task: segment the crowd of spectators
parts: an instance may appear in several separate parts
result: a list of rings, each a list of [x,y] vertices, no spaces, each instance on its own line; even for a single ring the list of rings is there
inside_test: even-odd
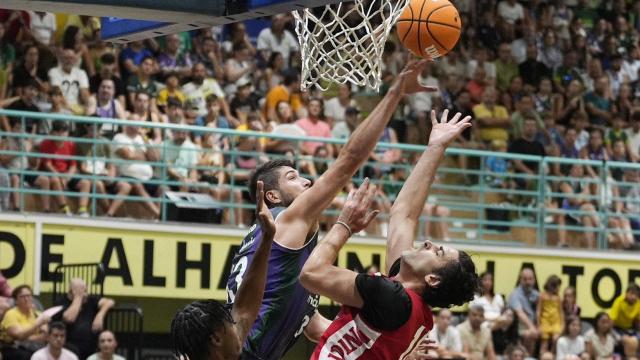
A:
[[[242,22],[116,46],[100,39],[100,22],[94,17],[39,12],[0,10],[0,106],[10,109],[95,116],[147,122],[346,139],[369,109],[355,101],[360,89],[349,85],[336,86],[331,92],[300,91],[300,55],[290,14],[277,15],[252,39]],[[474,116],[474,126],[459,139],[458,147],[541,156],[550,155],[599,161],[637,162],[640,157],[640,44],[640,2],[583,0],[555,1],[455,0],[464,27],[457,48],[425,69],[421,81],[440,88],[439,93],[417,93],[404,100],[380,141],[396,143],[426,143],[430,127],[429,110],[450,109]],[[64,195],[42,195],[38,210],[89,216],[89,192],[141,198],[148,217],[160,217],[161,207],[154,199],[168,190],[207,192],[219,201],[242,204],[247,194],[228,184],[244,185],[249,171],[270,156],[290,156],[298,161],[300,169],[311,176],[318,176],[339,150],[339,146],[307,141],[298,146],[286,141],[243,138],[239,140],[208,133],[169,131],[153,128],[100,124],[97,128],[42,120],[1,117],[0,125],[4,131],[34,135],[21,143],[7,136],[0,144],[3,149],[42,153],[42,157],[1,156],[0,163],[11,175],[1,172],[0,182],[15,188],[26,185],[42,190],[78,192],[77,205],[70,207]],[[493,174],[490,185],[515,190],[538,190],[536,178],[542,172],[565,180],[549,182],[550,191],[557,194],[540,205],[554,210],[550,219],[559,225],[558,245],[568,245],[564,224],[593,229],[603,225],[613,230],[607,234],[609,246],[626,249],[636,246],[632,230],[640,229],[637,217],[639,194],[638,171],[621,167],[605,168],[554,164],[543,167],[532,161],[512,161],[488,157],[486,167]],[[365,167],[364,174],[378,181],[402,181],[401,171],[393,172],[397,165],[411,162],[411,156],[396,150],[378,150],[370,157],[380,165]],[[409,57],[393,30],[383,53],[383,93]],[[113,142],[96,148],[71,141],[40,141],[38,135],[65,136],[69,134]],[[109,216],[121,215],[122,200],[101,197],[96,212]],[[3,209],[19,209],[19,194],[4,192],[0,198]],[[424,215],[435,220],[450,213],[446,206],[426,205]],[[393,202],[395,187],[382,187],[380,209]],[[250,217],[237,208],[232,215],[238,225],[248,224]],[[584,231],[584,246],[593,247],[597,238],[593,230]],[[448,239],[447,226],[427,226],[427,232],[438,231],[440,239]],[[96,156],[101,160],[84,163],[58,156]],[[225,156],[231,150],[258,152],[261,156]],[[458,163],[463,170],[476,166],[460,155]],[[20,170],[46,172],[42,175],[16,176]],[[613,214],[602,220],[596,211],[605,209]],[[506,199],[530,206],[530,199]],[[476,184],[478,179],[468,174],[463,181]],[[100,175],[104,180],[90,180],[82,175]],[[606,187],[589,182],[606,178]],[[160,186],[167,179],[176,186]]]

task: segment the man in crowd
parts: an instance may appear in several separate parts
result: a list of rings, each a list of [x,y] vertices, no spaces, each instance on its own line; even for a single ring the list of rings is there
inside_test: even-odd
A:
[[[609,314],[613,322],[615,331],[621,339],[624,351],[624,355],[629,359],[636,358],[638,347],[638,328],[640,325],[640,286],[632,282],[628,287],[625,293],[616,298],[609,312]]]
[[[468,359],[487,360],[496,360],[496,355],[493,346],[491,329],[482,325],[485,318],[484,317],[484,309],[482,305],[476,304],[471,306],[466,321],[457,326],[460,336],[464,353],[468,354]]]
[[[31,360],[79,360],[78,356],[72,352],[64,348],[66,337],[66,327],[64,323],[60,322],[54,322],[49,325],[49,329],[47,339],[47,346],[37,351],[32,355]]]
[[[440,358],[465,357],[460,333],[457,328],[451,325],[452,317],[452,313],[450,310],[445,308],[440,310],[436,317],[434,328],[429,333],[429,339],[435,341],[438,347],[435,351],[435,355]]]
[[[508,299],[508,306],[513,309],[517,317],[519,326],[518,331],[521,339],[528,352],[533,354],[537,340],[540,334],[536,322],[536,314],[537,304],[539,300],[539,293],[535,288],[536,281],[534,271],[530,268],[523,268],[520,273],[519,285],[515,289]]]
[[[51,69],[48,74],[49,80],[51,86],[58,86],[63,90],[63,94],[67,104],[72,110],[76,114],[84,115],[86,106],[88,105],[90,96],[89,87],[89,80],[85,71],[77,66],[78,60],[77,56],[73,49],[64,49],[62,53],[59,66]]]

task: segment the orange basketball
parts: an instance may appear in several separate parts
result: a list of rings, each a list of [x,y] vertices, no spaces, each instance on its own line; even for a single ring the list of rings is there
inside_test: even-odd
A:
[[[447,0],[411,0],[405,8],[399,18],[396,25],[398,34],[400,39],[407,48],[414,54],[420,57],[430,57],[434,59],[443,56],[453,49],[460,36],[461,28],[461,21],[457,9]]]

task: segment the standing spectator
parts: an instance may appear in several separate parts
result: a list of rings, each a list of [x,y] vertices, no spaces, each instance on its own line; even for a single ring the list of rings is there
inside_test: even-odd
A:
[[[606,312],[599,312],[594,319],[594,327],[584,334],[586,350],[593,360],[605,360],[612,359],[614,355],[614,350],[616,342],[612,329],[612,320]]]
[[[538,52],[535,44],[528,44],[526,52],[526,60],[519,65],[519,72],[526,86],[532,89],[533,88],[537,87],[542,78],[551,76],[551,70],[543,63],[538,60]]]
[[[491,325],[503,312],[505,305],[502,295],[494,293],[494,277],[492,272],[485,272],[480,275],[482,290],[482,295],[476,295],[475,299],[472,301],[471,305],[479,305],[483,307],[484,311],[484,316],[487,324]]]
[[[544,354],[548,351],[553,351],[556,343],[562,332],[564,321],[564,313],[562,307],[562,301],[559,295],[559,290],[561,283],[561,279],[555,275],[551,275],[546,281],[544,285],[544,290],[540,295],[536,311],[538,318],[537,320],[539,325],[541,342],[540,350],[540,354]]]
[[[256,65],[254,59],[251,57],[250,50],[244,42],[233,44],[233,52],[231,57],[224,63],[224,74],[227,84],[225,88],[225,93],[230,97],[236,94],[237,88],[241,82],[244,83],[251,82],[252,73],[255,73],[256,69]]]
[[[64,49],[62,53],[59,66],[49,70],[48,75],[51,86],[59,86],[62,90],[67,104],[75,114],[85,114],[85,106],[88,105],[90,95],[89,88],[89,80],[86,72],[77,66],[77,57],[75,53],[72,49]]]
[[[338,88],[337,96],[331,98],[324,103],[324,112],[328,125],[329,123],[333,129],[340,123],[344,123],[345,119],[345,112],[348,107],[352,107],[357,108],[357,103],[352,97],[352,93],[350,84],[341,84]]]
[[[157,105],[156,101],[161,85],[155,81],[153,75],[155,71],[156,63],[154,57],[146,57],[141,62],[136,74],[128,77],[127,88],[129,104],[133,106],[135,102],[137,94],[144,93],[148,95],[150,102],[150,108],[153,112],[157,110]]]
[[[165,140],[163,145],[164,151],[163,158],[167,163],[167,174],[170,180],[180,183],[172,186],[171,189],[186,192],[194,184],[198,181],[198,175],[196,167],[198,163],[198,152],[200,149],[189,139],[187,130],[177,129],[172,130],[172,138],[169,140]],[[177,125],[185,125],[184,121],[183,123]]]
[[[480,140],[486,143],[489,143],[494,140],[499,140],[508,141],[509,137],[507,129],[511,126],[509,115],[506,108],[496,103],[497,99],[496,89],[492,87],[487,87],[482,94],[482,103],[473,107],[473,112],[477,122]]]
[[[535,287],[535,274],[531,268],[523,268],[520,273],[520,277],[519,284],[509,298],[508,302],[510,308],[514,310],[519,324],[519,335],[523,344],[532,354],[540,333],[536,323],[537,316],[536,311],[539,298],[539,294]]]
[[[67,341],[68,347],[74,351],[80,359],[86,359],[96,349],[97,335],[104,327],[104,320],[107,313],[115,304],[114,300],[107,298],[101,298],[95,295],[88,295],[86,283],[82,279],[74,278],[70,280],[69,291],[65,297],[61,299],[58,305],[63,305],[63,310],[57,316],[57,320],[63,321],[67,326]]]
[[[511,44],[504,42],[500,44],[498,51],[498,58],[493,62],[496,69],[496,87],[501,91],[506,91],[514,77],[519,76],[519,68],[512,56],[511,49]]]
[[[49,91],[48,69],[41,65],[39,61],[39,55],[40,53],[38,47],[34,45],[31,45],[26,48],[21,62],[13,69],[11,89],[15,95],[21,95],[24,87],[33,79],[36,83],[39,91],[48,93]]]
[[[593,91],[587,93],[584,98],[586,110],[590,116],[590,121],[593,126],[599,127],[604,129],[612,117],[612,108],[611,95],[609,85],[609,79],[605,76],[601,76],[596,80]]]
[[[47,139],[42,141],[40,148],[41,153],[51,156],[42,159],[41,171],[47,171],[53,174],[59,174],[51,178],[51,181],[60,181],[60,188],[79,192],[82,194],[79,198],[78,203],[78,215],[82,217],[88,217],[89,193],[91,190],[91,180],[80,178],[75,176],[77,172],[77,161],[69,158],[76,155],[76,148],[73,142],[62,140],[53,140]],[[67,124],[59,121],[53,124],[50,135],[65,138],[69,136],[69,129]],[[69,215],[71,211],[65,201],[60,206],[60,211]]]
[[[624,354],[628,359],[636,358],[638,347],[637,325],[640,320],[640,286],[632,282],[627,288],[626,292],[615,299],[609,313],[612,320],[617,337],[620,338],[624,349]]]
[[[496,359],[492,341],[492,337],[491,330],[487,327],[482,326],[484,319],[484,308],[479,305],[473,305],[470,308],[467,320],[456,327],[461,337],[463,352],[469,355],[469,358],[474,359],[479,359],[494,360]]]
[[[100,334],[98,338],[98,352],[93,354],[86,359],[89,360],[126,360],[125,358],[115,353],[117,348],[117,341],[113,332],[107,330],[103,330]]]
[[[8,360],[29,360],[33,352],[45,345],[46,339],[47,328],[50,318],[37,312],[34,307],[31,287],[27,285],[22,285],[15,288],[11,294],[16,306],[6,312],[0,324],[0,349],[3,359]]]
[[[271,21],[271,26],[262,30],[258,35],[257,44],[257,49],[264,62],[269,58],[272,52],[277,52],[282,54],[286,68],[291,67],[291,61],[296,55],[299,50],[298,41],[289,31],[285,29],[286,21],[284,13],[272,16]]]
[[[59,360],[78,360],[78,357],[72,352],[64,348],[66,339],[66,327],[64,323],[60,322],[54,322],[49,325],[47,340],[47,346],[37,351],[31,356],[31,360],[48,360],[52,359]]]
[[[580,335],[581,331],[581,322],[579,318],[574,316],[566,318],[563,335],[563,336],[558,339],[556,351],[556,360],[570,360],[582,358],[585,353],[585,339]]]
[[[128,177],[136,180],[131,183],[133,193],[143,198],[143,203],[153,218],[158,218],[160,214],[160,210],[157,204],[151,201],[151,196],[160,196],[162,192],[162,187],[157,184],[147,182],[153,179],[154,171],[153,167],[146,162],[149,161],[157,161],[159,158],[157,150],[151,148],[140,133],[140,129],[134,126],[124,126],[123,131],[115,135],[111,149],[112,153],[112,157],[127,161],[119,164],[118,171],[118,175],[122,177]]]
[[[207,112],[205,100],[209,94],[214,94],[220,99],[223,113],[227,119],[231,118],[228,104],[225,99],[225,94],[216,80],[207,76],[205,65],[202,63],[194,63],[192,70],[192,81],[186,84],[182,87],[182,91],[186,97],[187,101],[197,107],[197,116],[205,116]]]
[[[438,358],[447,358],[460,357],[464,355],[462,352],[462,344],[460,334],[455,326],[451,326],[452,314],[449,309],[443,308],[438,312],[433,329],[428,334],[429,339],[435,341],[438,347],[436,351]]]
[[[192,61],[188,53],[181,53],[181,38],[179,34],[172,34],[165,37],[165,48],[163,52],[158,55],[157,62],[163,79],[170,75],[175,75],[179,77],[185,77],[191,74]]]
[[[99,72],[89,79],[90,88],[90,92],[94,94],[98,93],[100,85],[101,85],[103,80],[112,80],[114,84],[114,96],[119,102],[122,107],[126,107],[126,101],[125,97],[126,91],[126,85],[118,75],[117,72],[117,65],[115,56],[111,53],[105,53],[100,58],[101,66]]]
[[[307,136],[312,137],[332,138],[331,130],[328,124],[324,121],[323,110],[323,103],[321,99],[317,98],[314,98],[309,100],[307,108],[308,108],[308,116],[309,117],[297,120],[295,124],[304,130]],[[311,142],[307,141],[302,144],[302,153],[308,155],[313,155],[317,147],[324,145],[320,142]],[[328,147],[330,157],[332,153],[331,146]]]

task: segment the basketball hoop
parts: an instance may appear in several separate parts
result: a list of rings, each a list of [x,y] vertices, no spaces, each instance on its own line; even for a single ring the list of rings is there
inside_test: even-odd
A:
[[[298,10],[293,12],[296,23],[296,31],[299,40],[302,59],[301,84],[302,91],[314,86],[327,91],[330,82],[345,84],[349,82],[355,85],[369,87],[377,91],[381,84],[383,50],[390,31],[409,0],[355,0],[354,2],[333,4],[313,9]]]

